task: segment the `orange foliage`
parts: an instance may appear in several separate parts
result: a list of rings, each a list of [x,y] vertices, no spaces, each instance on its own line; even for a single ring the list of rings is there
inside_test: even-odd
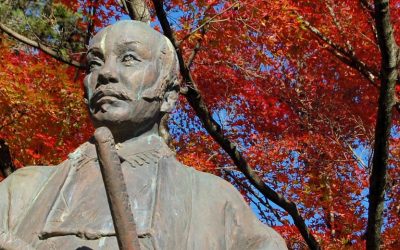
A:
[[[66,158],[67,154],[89,137],[91,133],[91,126],[88,120],[85,107],[83,103],[82,84],[82,76],[80,72],[76,81],[74,79],[76,70],[54,60],[37,51],[26,52],[19,48],[12,49],[13,43],[6,39],[1,39],[0,52],[2,63],[0,67],[0,104],[2,108],[0,112],[2,119],[0,126],[0,137],[6,140],[13,154],[14,164],[18,167],[29,165],[43,165],[56,164]]]
[[[307,28],[303,20],[306,20],[332,42],[348,51],[372,72],[380,72],[380,55],[373,28],[374,22],[370,12],[357,0],[296,1],[292,0],[274,1],[172,0],[165,3],[179,40],[185,38],[181,45],[186,61],[190,58],[196,43],[201,45],[191,67],[192,73],[210,109],[227,137],[236,143],[250,164],[270,187],[297,203],[310,229],[325,249],[363,249],[367,210],[368,179],[377,105],[379,78],[372,83],[359,71],[334,55],[335,48],[320,39]],[[0,134],[10,145],[17,165],[56,163],[75,147],[88,138],[92,131],[81,98],[81,79],[74,81],[75,70],[62,65],[36,51],[15,53],[9,40],[3,39],[0,49],[3,63],[0,67],[0,100],[2,120]],[[228,157],[203,129],[200,122],[182,99],[170,122],[171,131],[179,158],[183,163],[221,176],[233,182],[251,203],[254,197],[238,180],[246,182],[245,178],[235,172],[233,164]],[[390,178],[387,195],[383,233],[385,249],[399,249],[400,222],[399,127],[399,113],[395,110],[391,141]],[[97,29],[125,14],[115,1],[91,1],[81,1],[76,6],[69,1],[60,1],[73,8],[83,8],[85,16],[89,13],[90,4],[97,4],[98,13],[93,19]],[[286,239],[291,248],[305,249],[305,243],[285,212],[276,209],[281,221],[269,210],[256,212],[264,215]],[[392,19],[395,30],[400,30],[400,0],[391,1]],[[238,179],[233,180],[226,172],[231,171]],[[193,30],[205,23],[204,29]]]
[[[183,28],[178,33],[178,38],[186,38],[182,45],[188,59],[197,42],[201,46],[192,67],[194,77],[217,121],[221,121],[226,136],[237,143],[251,166],[256,169],[269,186],[297,203],[310,228],[325,249],[362,249],[365,243],[363,239],[366,225],[369,164],[372,150],[378,92],[380,64],[380,54],[373,28],[374,20],[369,11],[358,1],[285,1],[196,1],[172,2],[170,8],[185,11],[179,20]],[[221,176],[226,177],[223,168],[231,169],[232,162],[210,139],[199,140],[199,121],[188,111],[188,121],[172,121],[173,132],[187,135],[177,137],[176,144],[181,154],[197,157],[186,161],[209,167],[212,162]],[[395,249],[400,244],[395,232],[399,232],[399,182],[397,153],[399,132],[399,113],[395,110],[391,146],[391,186],[388,188],[383,239],[385,249]],[[320,39],[307,28],[303,20],[307,21],[335,44],[348,50],[372,72],[376,73],[375,81],[371,82],[356,69],[347,64],[334,55],[334,48]],[[298,246],[302,240],[297,231],[286,226],[279,229],[288,240]],[[400,1],[391,1],[392,18],[395,28],[400,29]],[[204,30],[187,37],[198,25],[213,18]],[[291,222],[284,213],[280,213],[284,221]],[[196,142],[194,147],[183,146],[190,142]],[[193,152],[208,152],[208,156],[197,154]],[[219,157],[211,157],[217,151]],[[247,192],[250,201],[253,195]]]

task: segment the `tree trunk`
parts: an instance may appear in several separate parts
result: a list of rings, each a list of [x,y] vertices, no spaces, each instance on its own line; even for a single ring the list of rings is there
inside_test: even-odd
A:
[[[381,239],[381,230],[383,219],[385,189],[387,180],[387,171],[389,152],[389,145],[390,133],[392,122],[392,110],[395,103],[394,97],[396,80],[398,76],[398,72],[397,68],[398,62],[398,47],[394,38],[394,31],[390,20],[389,7],[389,0],[375,0],[375,19],[378,36],[379,45],[381,53],[381,81],[379,102],[375,132],[375,140],[372,171],[370,178],[369,203],[367,231],[366,236],[366,246],[368,250],[376,250],[380,249]]]
[[[15,171],[15,167],[13,163],[11,155],[8,144],[6,143],[4,139],[0,139],[0,171],[3,177],[5,178]]]

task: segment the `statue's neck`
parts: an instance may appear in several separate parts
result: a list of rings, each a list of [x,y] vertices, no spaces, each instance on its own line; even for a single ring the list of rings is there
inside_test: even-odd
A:
[[[113,134],[115,142],[115,143],[119,143],[123,144],[153,135],[157,135],[158,137],[159,131],[158,133],[159,128],[157,127],[159,127],[158,123],[155,123],[152,127],[146,130],[142,131],[115,131],[111,130]]]

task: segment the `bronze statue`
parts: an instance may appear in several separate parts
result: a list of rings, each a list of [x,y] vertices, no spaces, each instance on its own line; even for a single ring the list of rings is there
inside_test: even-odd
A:
[[[145,24],[137,21],[121,21],[100,31],[91,41],[87,55],[89,71],[85,79],[86,97],[91,117],[96,127],[107,126],[113,135],[134,216],[141,249],[179,250],[192,249],[200,250],[219,249],[286,249],[286,244],[279,234],[259,221],[234,187],[220,178],[206,173],[202,173],[180,164],[158,133],[159,124],[162,116],[173,108],[178,96],[178,64],[175,51],[168,39]],[[15,172],[0,184],[0,249],[118,249],[118,245],[93,138],[74,151],[67,160],[57,166],[44,166],[26,167]]]

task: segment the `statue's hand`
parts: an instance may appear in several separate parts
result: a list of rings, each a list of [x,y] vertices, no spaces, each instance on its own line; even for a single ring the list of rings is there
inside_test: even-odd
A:
[[[0,231],[0,250],[18,250],[22,249],[27,250],[34,250],[34,248],[29,244],[15,236],[9,233]]]

